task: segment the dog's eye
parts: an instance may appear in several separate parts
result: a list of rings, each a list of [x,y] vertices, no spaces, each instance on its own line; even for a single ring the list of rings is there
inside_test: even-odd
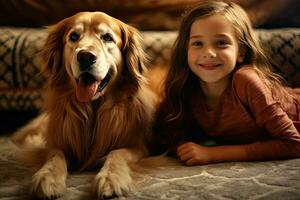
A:
[[[111,35],[107,33],[103,35],[102,34],[101,39],[107,42],[111,42],[112,41],[113,42],[114,41]]]
[[[72,32],[69,37],[70,40],[74,42],[78,40],[79,38],[79,34],[75,32]]]

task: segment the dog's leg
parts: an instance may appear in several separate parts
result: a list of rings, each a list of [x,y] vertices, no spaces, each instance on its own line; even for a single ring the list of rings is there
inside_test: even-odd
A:
[[[39,142],[35,141],[35,138],[41,138],[41,136],[45,134],[48,121],[48,116],[45,114],[41,114],[30,122],[28,124],[17,131],[11,136],[11,139],[16,145],[26,147],[26,146],[31,147],[41,147],[41,145],[44,146],[43,141],[42,143],[40,139]]]
[[[32,195],[42,199],[47,198],[45,199],[50,199],[61,196],[65,193],[66,189],[67,166],[66,160],[64,155],[62,151],[58,150],[54,150],[48,153],[49,157],[46,162],[33,176],[30,185],[30,191]]]
[[[132,180],[131,174],[131,170],[129,166],[129,163],[138,161],[142,156],[144,154],[138,150],[129,149],[125,148],[121,149],[115,150],[109,153],[103,166],[100,171],[96,176],[94,180],[93,189],[94,192],[98,198],[109,197],[114,195],[121,196],[125,195],[134,190],[134,186]]]

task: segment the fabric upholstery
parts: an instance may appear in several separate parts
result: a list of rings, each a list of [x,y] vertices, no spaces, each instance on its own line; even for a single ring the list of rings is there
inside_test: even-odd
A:
[[[41,94],[46,78],[39,73],[43,67],[41,56],[39,54],[42,48],[47,33],[45,29],[37,28],[22,28],[2,27],[0,30],[0,110],[15,110],[19,111],[38,110],[42,107],[42,101]],[[300,29],[279,29],[267,30],[257,29],[256,31],[266,51],[269,53],[272,63],[276,68],[287,80],[291,86],[300,86]],[[143,31],[142,34],[144,41],[144,47],[150,58],[150,64],[157,65],[165,65],[169,63],[171,49],[174,41],[177,35],[176,31]]]

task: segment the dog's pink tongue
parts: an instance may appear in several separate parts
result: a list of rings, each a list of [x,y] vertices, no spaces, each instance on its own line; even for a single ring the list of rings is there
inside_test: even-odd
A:
[[[90,102],[95,95],[97,91],[98,83],[96,80],[90,83],[85,83],[80,77],[78,84],[77,82],[76,93],[76,97],[79,102]]]

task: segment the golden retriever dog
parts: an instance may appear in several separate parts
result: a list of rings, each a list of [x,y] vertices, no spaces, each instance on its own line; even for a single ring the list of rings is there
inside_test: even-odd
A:
[[[82,12],[63,20],[49,28],[49,33],[42,54],[45,61],[45,71],[48,75],[48,82],[45,91],[45,112],[16,133],[12,139],[16,144],[20,145],[19,159],[26,164],[39,164],[39,168],[33,176],[30,185],[30,190],[33,195],[39,198],[53,198],[63,195],[66,190],[66,180],[69,169],[80,171],[84,170],[99,169],[92,183],[92,190],[98,198],[126,195],[133,190],[133,181],[129,164],[139,160],[147,155],[147,150],[145,146],[145,141],[150,133],[152,120],[157,102],[156,96],[149,88],[145,74],[147,70],[145,66],[145,57],[138,31],[132,27],[112,17],[100,12]]]

